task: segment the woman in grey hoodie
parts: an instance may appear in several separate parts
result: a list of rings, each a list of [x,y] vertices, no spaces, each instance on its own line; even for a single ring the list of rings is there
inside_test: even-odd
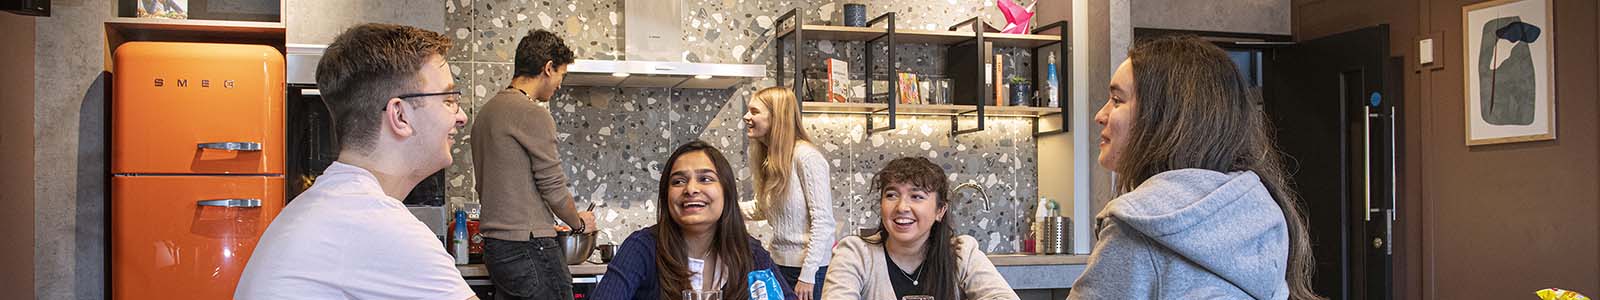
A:
[[[1119,195],[1096,215],[1097,237],[1087,268],[1072,288],[1068,299],[1321,299],[1309,289],[1311,256],[1305,223],[1294,195],[1287,187],[1265,115],[1255,105],[1235,65],[1222,50],[1195,36],[1157,38],[1136,45],[1111,78],[1110,99],[1095,117],[1102,126],[1098,163],[1116,173],[1115,185]]]

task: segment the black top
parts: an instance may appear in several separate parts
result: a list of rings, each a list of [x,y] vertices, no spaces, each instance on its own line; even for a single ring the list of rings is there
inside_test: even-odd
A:
[[[607,267],[606,273],[586,299],[599,300],[657,300],[661,295],[658,279],[659,273],[657,266],[655,225],[635,231],[618,247],[615,257]],[[757,270],[767,270],[777,277],[778,284],[783,291],[784,295],[768,295],[773,298],[798,299],[771,259],[769,254],[755,238],[749,238],[753,267]],[[748,288],[742,290],[748,292]]]
[[[911,272],[906,272],[896,264],[885,250],[884,255],[887,263],[888,273],[890,273],[890,281],[897,299],[903,298],[908,295],[926,295],[921,286],[913,283],[914,279],[919,281],[922,277],[921,266]]]

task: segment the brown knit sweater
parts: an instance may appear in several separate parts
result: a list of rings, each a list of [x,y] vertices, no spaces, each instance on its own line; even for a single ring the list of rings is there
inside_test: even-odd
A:
[[[528,97],[517,90],[502,90],[479,109],[470,136],[476,186],[482,208],[480,229],[484,237],[512,241],[525,241],[532,237],[552,237],[556,235],[553,228],[555,215],[568,224],[579,224],[578,213],[571,203],[572,195],[567,186],[567,179],[562,170],[556,143],[556,127],[550,110],[537,105]]]

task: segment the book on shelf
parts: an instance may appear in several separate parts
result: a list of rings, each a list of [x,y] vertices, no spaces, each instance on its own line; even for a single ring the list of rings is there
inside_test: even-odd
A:
[[[907,75],[906,73],[896,73],[894,82],[897,87],[896,101],[900,104],[910,104],[910,92],[909,87],[905,84]]]
[[[1005,56],[1001,54],[996,54],[994,57],[993,69],[994,68],[993,90],[992,99],[993,101],[991,105],[996,106],[1004,106],[1006,97],[1004,86],[1006,75],[1004,71]]]
[[[827,81],[827,101],[839,103],[848,102],[850,90],[848,75],[848,63],[844,61],[830,58],[826,64],[828,74]]]
[[[921,80],[921,76],[916,74],[911,74],[909,85],[913,86],[913,98],[916,104],[926,104],[926,98],[924,95],[925,91],[921,88],[919,84]]]
[[[899,103],[904,104],[925,104],[925,100],[922,96],[922,92],[919,87],[918,80],[918,75],[911,73],[898,73],[897,86],[899,90]]]

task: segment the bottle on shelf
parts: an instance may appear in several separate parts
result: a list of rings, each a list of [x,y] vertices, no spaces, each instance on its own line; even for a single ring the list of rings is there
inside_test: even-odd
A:
[[[1048,102],[1044,107],[1060,107],[1059,102],[1059,80],[1057,74],[1057,66],[1055,52],[1051,52],[1048,56],[1047,63],[1047,77],[1044,88]]]

